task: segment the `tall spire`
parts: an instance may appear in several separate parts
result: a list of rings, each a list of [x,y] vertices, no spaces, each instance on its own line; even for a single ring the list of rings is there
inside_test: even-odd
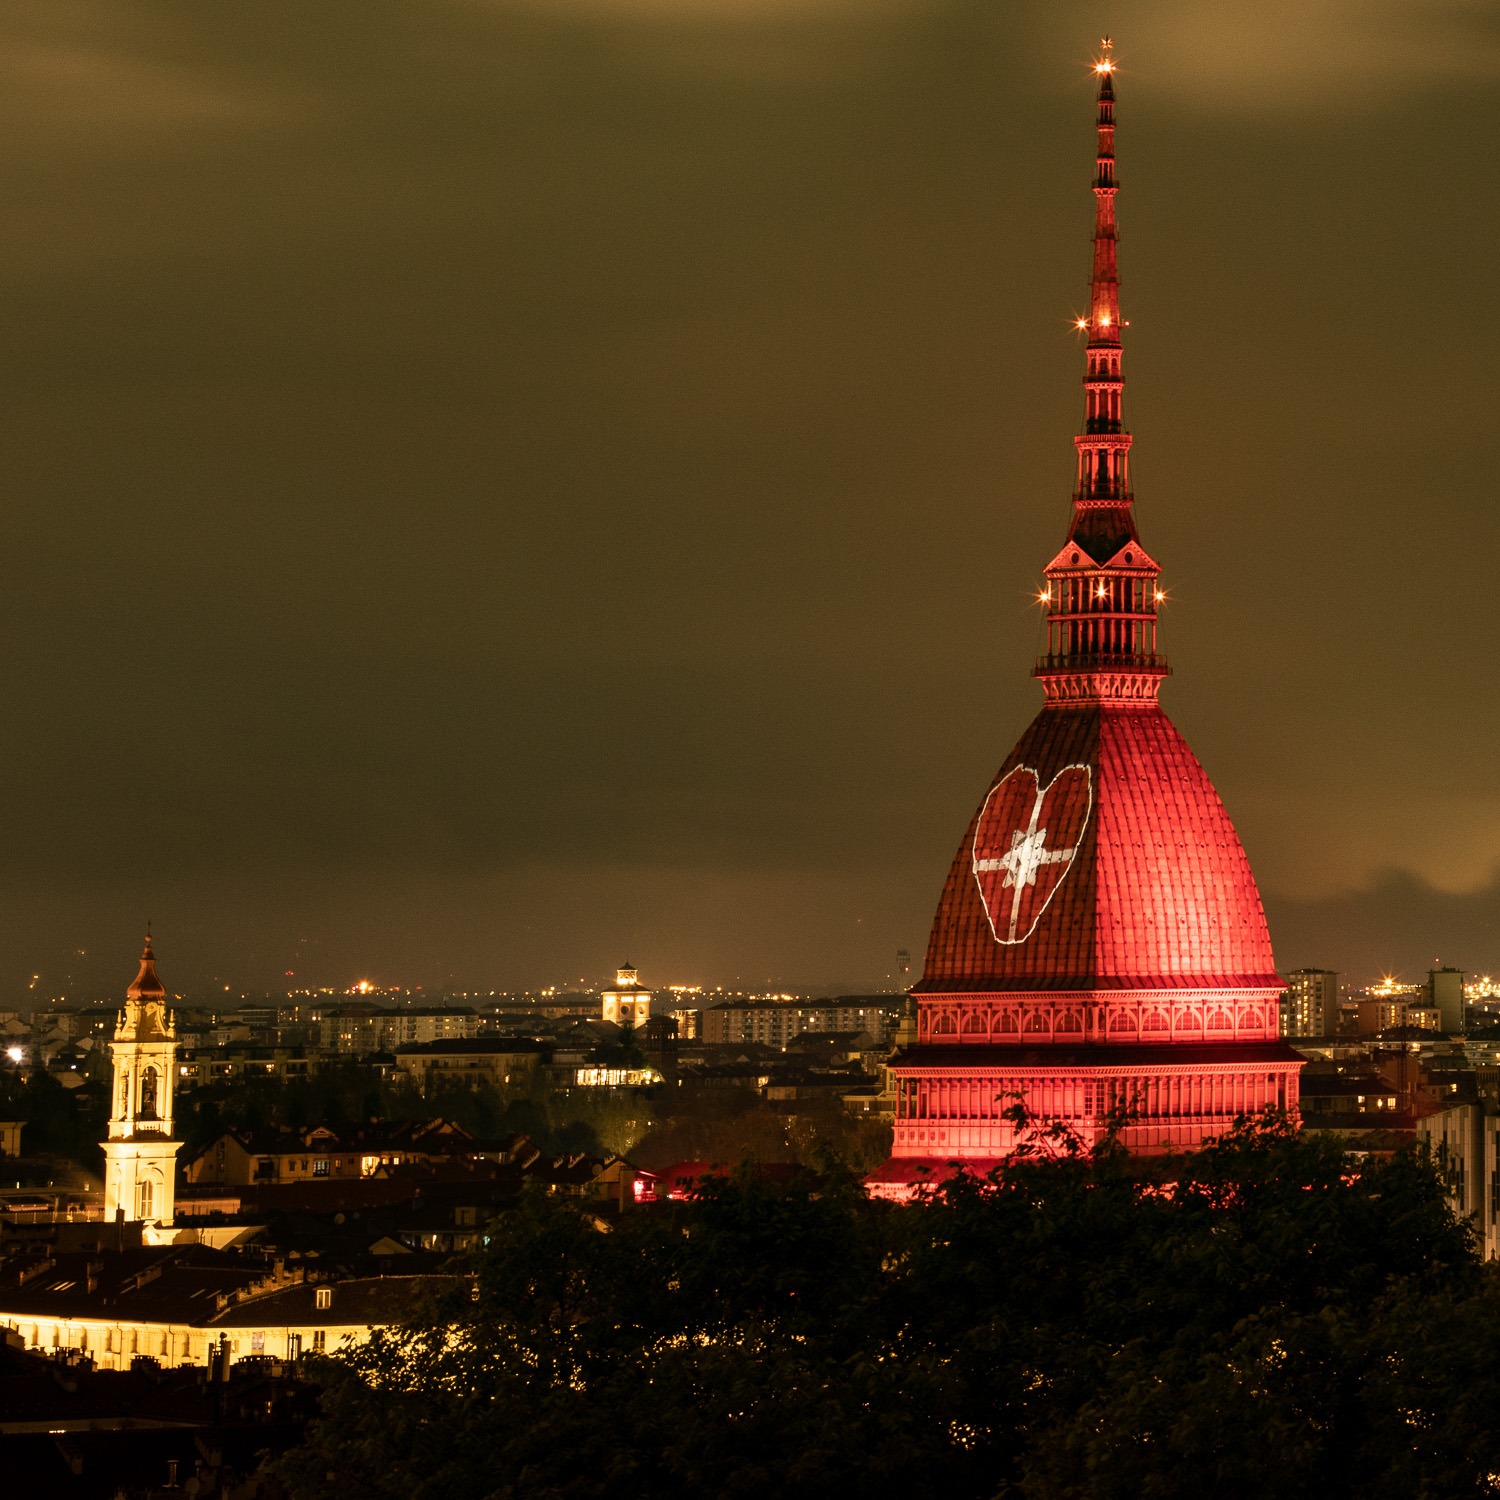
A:
[[[1093,254],[1088,313],[1075,324],[1086,335],[1085,408],[1083,431],[1074,438],[1078,466],[1068,543],[1046,568],[1048,584],[1040,599],[1048,608],[1049,648],[1035,670],[1050,701],[1153,700],[1167,669],[1155,643],[1159,567],[1140,546],[1134,520],[1128,460],[1133,439],[1123,425],[1122,331],[1127,325],[1120,312],[1117,252],[1114,61],[1112,41],[1105,37],[1094,71],[1098,78]]]
[[[1084,325],[1090,330],[1090,344],[1118,347],[1120,323],[1116,247],[1115,197],[1118,187],[1115,176],[1113,63],[1111,39],[1104,38],[1101,47],[1102,56],[1094,68],[1099,79],[1098,96],[1096,171],[1093,186],[1096,201],[1093,262],[1089,317]]]

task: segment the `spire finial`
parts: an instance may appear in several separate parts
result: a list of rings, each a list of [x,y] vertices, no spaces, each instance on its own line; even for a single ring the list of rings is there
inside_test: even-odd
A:
[[[155,971],[155,960],[149,923],[138,974],[127,990],[127,995],[132,999],[151,998],[165,996],[165,989]]]

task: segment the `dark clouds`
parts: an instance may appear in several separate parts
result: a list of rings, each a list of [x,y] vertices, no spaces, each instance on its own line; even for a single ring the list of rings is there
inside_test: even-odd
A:
[[[919,952],[938,885],[975,796],[1034,708],[1029,586],[1065,522],[1080,360],[1065,328],[1087,277],[1090,90],[1084,70],[1100,7],[814,0],[156,6],[47,1],[0,18],[0,440],[8,494],[0,515],[0,893],[13,921],[9,980],[113,984],[148,913],[179,983],[353,979],[502,984],[591,976],[629,952],[653,979],[880,982],[900,945]],[[1231,6],[1110,7],[1122,58],[1123,253],[1142,526],[1173,587],[1167,704],[1223,791],[1300,961],[1357,965],[1362,929],[1347,896],[1395,866],[1443,891],[1485,890],[1500,856],[1500,801],[1493,782],[1493,381],[1484,14],[1435,3],[1365,7],[1365,72],[1338,58],[1347,7],[1299,7],[1296,48],[1253,47]],[[1500,968],[1479,906],[1433,900],[1457,922],[1444,961]],[[1368,965],[1425,963],[1431,943],[1417,934]],[[1221,87],[1204,85],[1209,54],[1235,51]]]

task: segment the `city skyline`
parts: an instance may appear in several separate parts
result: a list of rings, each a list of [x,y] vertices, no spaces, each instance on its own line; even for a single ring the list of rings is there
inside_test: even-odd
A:
[[[764,1495],[1491,1494],[1500,1464],[1493,1351],[1500,1328],[1500,810],[1493,771],[1491,530],[1487,149],[1500,13],[1466,0],[1317,0],[1255,13],[1221,0],[428,0],[335,0],[277,11],[258,0],[23,0],[0,19],[0,434],[0,694],[0,1454],[18,1492],[156,1500],[190,1492],[267,1500]]]
[[[794,988],[878,986],[903,947],[919,960],[955,826],[1034,707],[1037,562],[1063,535],[1085,217],[1067,189],[1085,162],[1065,59],[1107,24],[1131,89],[1128,297],[1140,367],[1131,391],[1176,668],[1165,702],[1213,774],[1262,883],[1278,966],[1418,976],[1434,961],[1493,971],[1500,817],[1489,768],[1492,686],[1487,373],[1486,22],[1393,4],[1351,36],[1320,6],[1298,21],[1300,46],[1266,49],[1231,7],[1058,7],[1045,21],[971,4],[614,7],[433,6],[418,44],[395,7],[373,6],[349,67],[341,19],[301,15],[293,49],[240,6],[213,25],[87,3],[0,20],[13,80],[0,159],[3,442],[9,465],[0,673],[7,695],[0,999],[57,983],[115,995],[148,916],[184,989],[350,983],[363,976],[428,988],[531,987],[633,960],[665,980]]]

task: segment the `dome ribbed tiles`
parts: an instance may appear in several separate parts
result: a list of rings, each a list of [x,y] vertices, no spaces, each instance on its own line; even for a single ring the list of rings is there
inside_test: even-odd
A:
[[[1199,762],[1164,713],[1154,704],[1048,706],[1038,715],[1002,766],[969,826],[949,873],[933,926],[919,994],[1043,989],[1278,988],[1267,924],[1250,866],[1227,812]]]

